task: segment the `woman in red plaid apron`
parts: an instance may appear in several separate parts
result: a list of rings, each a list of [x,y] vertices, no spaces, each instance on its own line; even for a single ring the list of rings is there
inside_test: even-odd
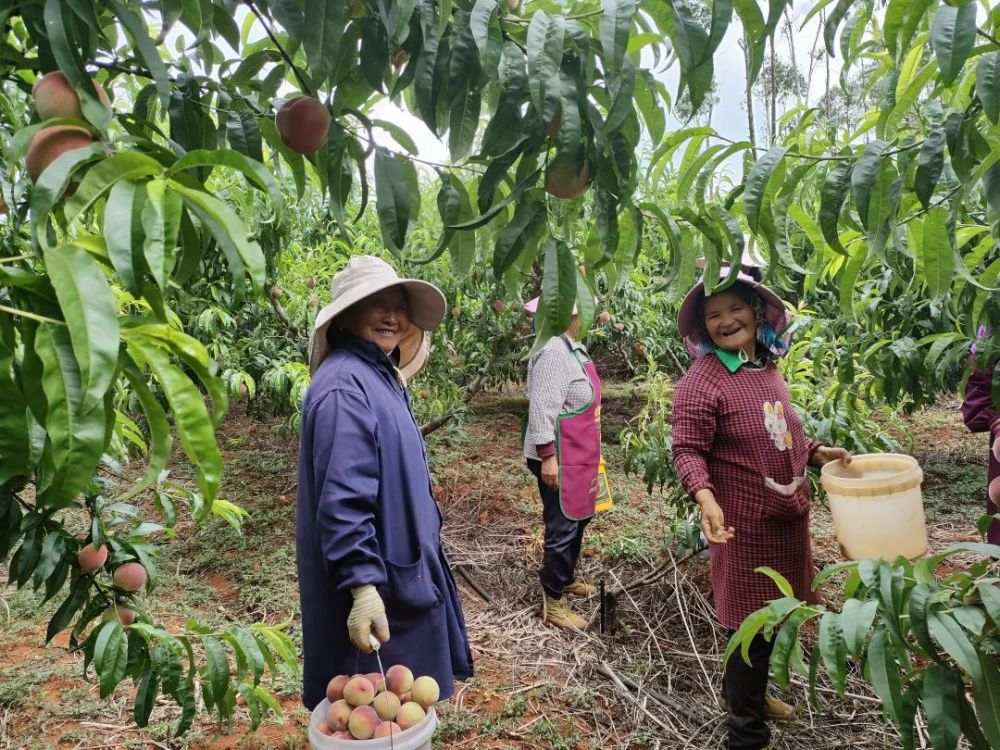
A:
[[[987,483],[986,514],[995,518],[1000,504],[1000,415],[994,405],[992,395],[992,385],[996,364],[994,360],[982,368],[975,366],[976,344],[973,345],[969,360],[972,371],[967,382],[962,407],[964,423],[971,432],[990,432]],[[987,542],[1000,545],[1000,521],[994,520],[987,529]],[[976,340],[989,339],[992,335],[992,330],[980,326]]]
[[[787,352],[789,339],[781,337],[789,322],[782,300],[750,276],[739,272],[737,282],[723,291],[706,297],[702,281],[688,293],[679,311],[678,328],[697,358],[676,386],[672,408],[673,460],[684,487],[702,509],[702,529],[709,542],[712,588],[717,619],[727,630],[736,630],[749,614],[782,595],[770,578],[753,571],[760,566],[772,567],[790,582],[798,599],[816,601],[810,585],[814,573],[809,531],[809,488],[806,465],[821,466],[830,460],[851,458],[844,449],[823,446],[806,438],[775,360]],[[737,654],[724,665],[723,694],[729,717],[728,747],[732,750],[766,748],[771,735],[765,719],[791,718],[793,707],[766,695],[771,644],[758,634],[750,647],[750,666]],[[727,278],[730,269],[722,268],[720,278]]]

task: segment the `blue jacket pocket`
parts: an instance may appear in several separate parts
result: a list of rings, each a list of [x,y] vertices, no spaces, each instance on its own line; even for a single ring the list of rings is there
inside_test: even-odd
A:
[[[421,548],[415,563],[401,565],[385,559],[388,596],[386,603],[387,608],[391,614],[410,614],[427,611],[441,605],[443,600],[440,591],[431,579],[430,570],[424,557],[423,551]]]

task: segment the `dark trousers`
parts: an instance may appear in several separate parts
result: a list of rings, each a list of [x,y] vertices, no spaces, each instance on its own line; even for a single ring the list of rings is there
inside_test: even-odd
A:
[[[542,586],[549,595],[556,599],[562,598],[564,587],[574,582],[575,569],[581,550],[584,531],[590,519],[576,521],[568,519],[562,512],[559,501],[559,492],[543,482],[541,475],[541,461],[528,459],[527,464],[529,469],[536,478],[543,506],[544,536],[544,548],[542,564],[539,575]]]
[[[725,666],[723,681],[723,690],[728,708],[728,750],[760,750],[766,747],[770,740],[770,730],[765,719],[766,693],[769,676],[769,663],[773,645],[759,634],[752,641],[749,649],[750,665],[745,662],[739,650],[732,655]]]

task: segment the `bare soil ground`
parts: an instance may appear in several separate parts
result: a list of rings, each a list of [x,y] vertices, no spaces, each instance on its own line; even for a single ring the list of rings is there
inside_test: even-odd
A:
[[[525,470],[518,446],[520,399],[484,393],[462,424],[445,429],[431,440],[432,466],[445,522],[444,538],[453,563],[468,569],[492,600],[486,602],[458,577],[476,662],[476,677],[459,686],[456,697],[444,707],[434,746],[444,748],[546,748],[580,750],[603,748],[716,748],[724,734],[724,715],[715,703],[725,636],[712,622],[706,564],[697,558],[618,599],[616,634],[601,634],[596,622],[586,634],[565,634],[541,623],[536,571],[543,541],[535,480]],[[219,433],[226,466],[224,497],[245,506],[252,514],[241,537],[220,522],[199,531],[179,527],[176,543],[168,545],[161,586],[146,598],[151,614],[170,629],[180,630],[190,616],[210,623],[293,620],[292,633],[298,639],[294,538],[296,439],[282,431],[279,422],[263,423],[235,415]],[[308,747],[296,675],[279,675],[277,691],[286,716],[251,733],[244,714],[230,728],[201,720],[185,738],[169,737],[177,707],[161,700],[148,730],[135,729],[130,717],[134,687],[126,682],[108,701],[99,700],[96,686],[82,678],[82,657],[67,652],[65,636],[44,645],[45,624],[56,605],[39,606],[32,592],[0,588],[0,749],[171,748],[291,750]],[[642,404],[628,387],[614,388],[605,408],[608,466],[615,483],[616,507],[590,524],[580,571],[582,579],[614,585],[641,577],[665,560],[672,512],[661,497],[648,495],[641,481],[625,477],[614,436]],[[920,412],[908,421],[914,452],[926,471],[924,490],[932,549],[974,538],[985,482],[986,438],[966,433],[953,400]],[[775,728],[774,748],[897,748],[897,736],[882,718],[880,704],[858,679],[851,679],[848,700],[840,699],[824,684],[819,708],[810,707],[802,679],[785,698],[800,707],[795,720]],[[840,559],[829,515],[819,502],[813,520],[815,553],[821,565]],[[597,620],[597,601],[578,602],[579,612]],[[178,459],[174,477],[190,476]]]

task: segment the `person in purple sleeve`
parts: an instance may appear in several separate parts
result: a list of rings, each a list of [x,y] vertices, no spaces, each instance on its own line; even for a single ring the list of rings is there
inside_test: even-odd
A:
[[[332,301],[318,313],[311,337],[309,362],[312,379],[303,404],[297,500],[297,556],[303,639],[303,704],[311,710],[324,699],[328,681],[336,675],[374,672],[380,669],[370,641],[372,634],[380,641],[382,664],[405,664],[416,674],[436,678],[443,699],[454,693],[453,680],[471,677],[474,669],[459,596],[440,540],[441,516],[434,498],[423,438],[411,411],[405,377],[414,373],[426,358],[428,333],[439,325],[445,314],[446,299],[438,288],[421,280],[401,279],[390,265],[373,256],[356,256],[332,279]]]
[[[991,396],[992,383],[996,361],[989,364],[985,370],[975,367],[975,344],[973,344],[970,359],[970,366],[973,370],[966,384],[965,396],[961,407],[964,423],[971,432],[990,432],[990,451],[988,461],[986,513],[991,516],[997,515],[1000,496],[1000,441],[1000,415],[997,411]],[[1000,545],[1000,521],[994,520],[987,530],[987,542]],[[992,330],[980,327],[977,338],[982,339],[992,335]]]

